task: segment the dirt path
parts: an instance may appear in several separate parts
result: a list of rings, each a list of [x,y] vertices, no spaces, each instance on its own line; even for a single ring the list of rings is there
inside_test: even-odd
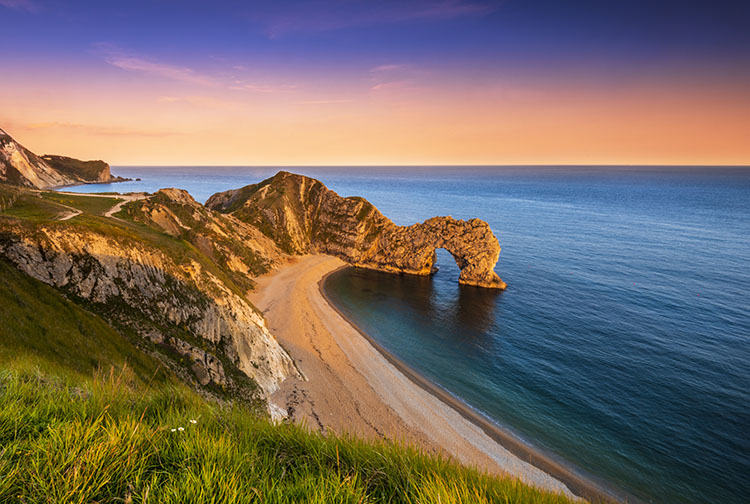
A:
[[[80,210],[74,209],[74,208],[63,205],[60,206],[64,206],[70,210],[70,212],[69,213],[61,214],[61,215],[58,219],[58,220],[63,221],[68,220],[72,218],[82,214],[83,212]]]
[[[124,205],[130,202],[146,198],[147,197],[145,193],[136,193],[138,194],[126,195],[119,196],[124,200],[114,205],[110,210],[109,210],[102,215],[112,218],[117,218],[113,215],[120,211]]]
[[[145,199],[149,195],[146,193],[114,194],[98,194],[78,193],[63,191],[55,191],[59,194],[77,196],[105,198],[109,198],[115,200],[122,200],[114,205],[102,215],[106,217],[120,220],[113,215],[120,211],[124,205],[130,202],[138,200]],[[66,214],[58,220],[67,220],[81,214],[83,212],[77,209],[60,204],[71,210],[71,214]]]

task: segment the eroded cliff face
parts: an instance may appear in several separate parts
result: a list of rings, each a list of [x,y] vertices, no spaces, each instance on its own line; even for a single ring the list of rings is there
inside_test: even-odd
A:
[[[19,144],[0,128],[0,182],[5,182],[16,185],[40,188],[74,184],[76,180],[57,171],[39,157]]]
[[[45,155],[41,157],[25,148],[0,128],[0,182],[27,187],[38,188],[46,188],[94,182],[112,182],[126,180],[119,177],[112,177],[108,163],[101,161],[83,161],[62,156]]]
[[[436,217],[411,226],[397,226],[363,198],[355,197],[343,198],[315,179],[286,172],[280,172],[273,177],[262,182],[239,189],[215,194],[206,203],[206,207],[226,213],[258,229],[274,240],[281,249],[289,254],[325,253],[337,256],[356,266],[390,272],[429,276],[434,270],[436,248],[444,248],[452,254],[461,271],[459,282],[466,285],[503,289],[507,286],[493,270],[501,252],[498,241],[487,223],[479,219],[457,220],[450,217]]]
[[[71,297],[89,303],[92,309],[137,332],[179,375],[189,369],[189,378],[213,390],[263,397],[275,391],[282,380],[289,376],[299,376],[294,363],[267,329],[264,319],[239,292],[235,292],[220,277],[221,271],[169,250],[153,247],[121,231],[101,232],[60,222],[34,226],[21,221],[5,220],[0,222],[0,254],[30,276],[60,289]],[[242,377],[250,377],[260,390],[250,381]]]

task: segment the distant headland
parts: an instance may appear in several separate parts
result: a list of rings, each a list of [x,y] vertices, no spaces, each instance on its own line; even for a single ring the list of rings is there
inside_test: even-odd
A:
[[[108,183],[128,181],[128,179],[111,175],[109,164],[101,160],[91,161],[83,161],[69,157],[54,155],[37,155],[25,148],[0,128],[0,183],[7,183],[20,186],[41,189],[46,189],[92,183]]]

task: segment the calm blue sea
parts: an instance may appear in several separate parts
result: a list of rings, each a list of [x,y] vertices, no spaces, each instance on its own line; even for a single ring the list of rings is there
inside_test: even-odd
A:
[[[340,309],[391,352],[441,386],[526,440],[645,500],[666,503],[745,503],[750,495],[750,169],[657,167],[534,167],[440,168],[295,168],[291,170],[315,176],[342,195],[364,195],[397,224],[411,224],[439,214],[462,218],[480,217],[490,223],[503,248],[496,271],[510,286],[503,293],[457,285],[458,269],[447,251],[438,250],[439,273],[427,279],[346,269],[330,277],[325,288]],[[277,168],[195,167],[116,167],[115,174],[144,178],[142,182],[75,187],[81,192],[148,190],[169,186],[185,188],[201,202],[214,192],[256,182],[274,173]]]

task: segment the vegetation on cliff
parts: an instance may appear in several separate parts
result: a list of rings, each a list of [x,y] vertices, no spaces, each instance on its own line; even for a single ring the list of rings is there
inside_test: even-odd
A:
[[[49,502],[207,503],[297,503],[373,503],[377,502],[420,503],[569,503],[569,499],[533,489],[516,480],[490,477],[440,458],[426,456],[413,449],[386,442],[364,442],[349,437],[325,436],[291,424],[274,425],[240,406],[226,407],[207,402],[180,385],[147,386],[134,379],[127,369],[98,374],[85,382],[57,377],[27,366],[0,369],[0,502],[36,503]]]
[[[40,157],[55,170],[72,178],[88,182],[113,182],[126,180],[120,177],[112,177],[110,170],[110,166],[106,162],[99,160],[84,161],[69,157],[54,155],[44,155]]]

